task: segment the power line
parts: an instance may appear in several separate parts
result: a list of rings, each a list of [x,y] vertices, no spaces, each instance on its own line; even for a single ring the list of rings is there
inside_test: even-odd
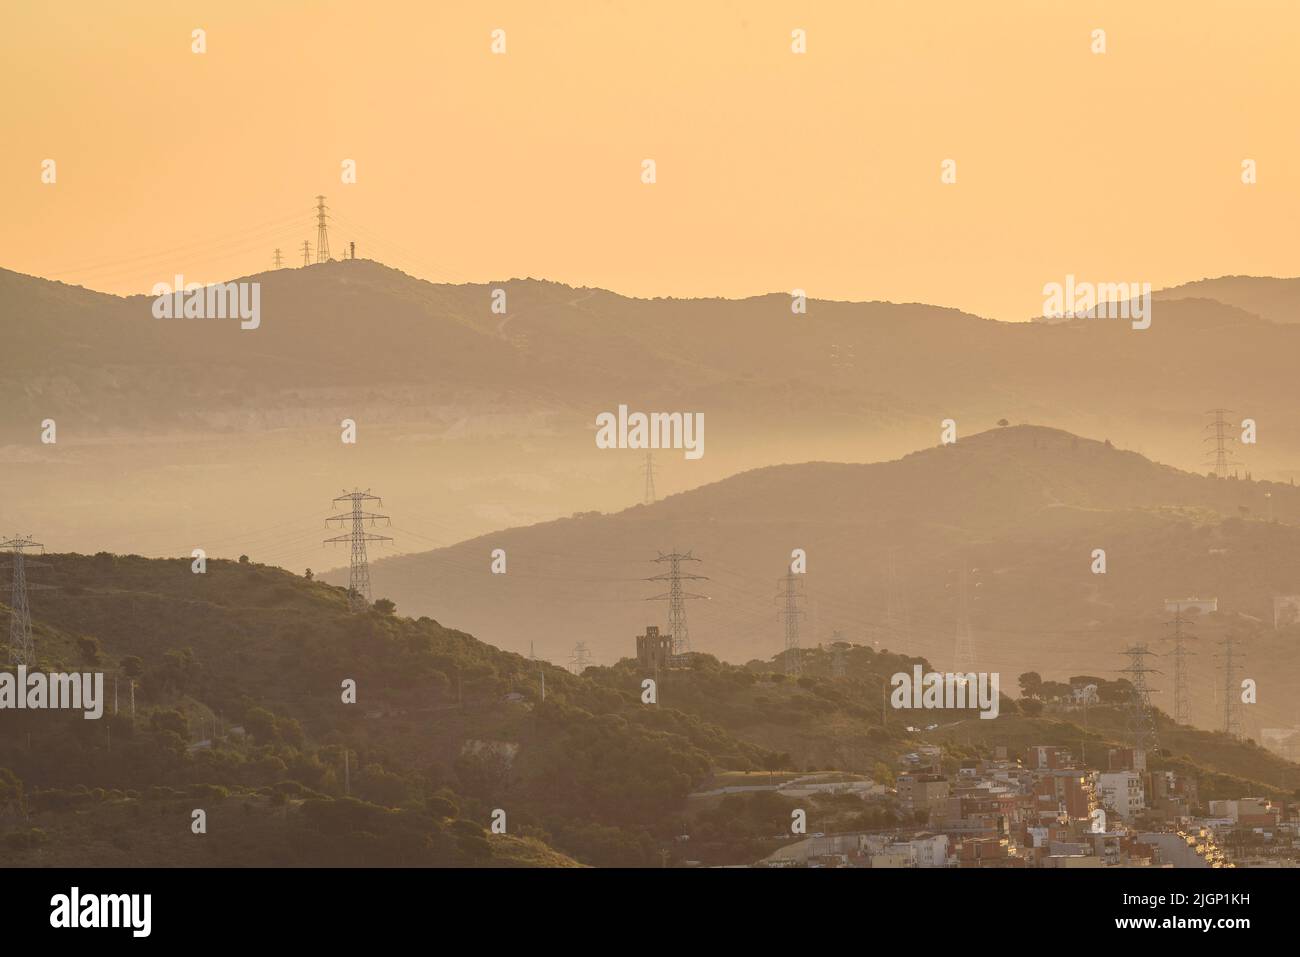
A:
[[[350,608],[355,612],[367,609],[372,601],[366,547],[366,543],[374,541],[393,541],[390,537],[372,534],[365,531],[365,523],[369,522],[373,526],[378,519],[388,520],[388,516],[363,511],[363,503],[371,501],[382,503],[381,499],[370,494],[368,489],[364,491],[354,489],[334,498],[335,507],[340,501],[351,503],[350,514],[331,516],[325,521],[351,522],[351,531],[326,540],[325,544],[348,542],[351,547],[351,557],[348,595]]]

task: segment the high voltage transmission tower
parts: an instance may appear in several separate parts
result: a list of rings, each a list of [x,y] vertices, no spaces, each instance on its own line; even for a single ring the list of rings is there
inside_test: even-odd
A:
[[[40,549],[43,555],[43,545],[34,542],[31,536],[14,538],[0,544],[0,546],[10,550],[13,567],[13,579],[10,606],[9,660],[12,665],[25,665],[31,667],[36,665],[28,594],[29,588],[35,589],[41,586],[29,586],[26,577],[26,549]]]
[[[573,652],[570,657],[570,665],[569,670],[575,675],[581,676],[585,669],[591,665],[591,657],[589,653],[585,642],[580,641],[575,644]]]
[[[321,263],[330,261],[329,243],[326,220],[326,207],[324,203],[325,195],[317,195],[317,262]]]
[[[1156,654],[1140,643],[1126,649],[1121,653],[1129,656],[1131,660],[1129,667],[1120,669],[1120,673],[1129,675],[1133,690],[1130,705],[1129,730],[1134,752],[1154,752],[1159,750],[1156,728],[1150,698],[1153,689],[1147,684],[1147,675],[1161,673],[1147,665],[1146,657]]]
[[[1206,426],[1206,430],[1212,430],[1212,435],[1205,437],[1204,442],[1214,442],[1213,464],[1216,477],[1221,478],[1227,478],[1232,451],[1228,446],[1236,440],[1231,434],[1231,424],[1223,417],[1234,410],[1219,408],[1209,410],[1206,414],[1215,416],[1213,422]]]
[[[1244,656],[1234,654],[1238,640],[1230,636],[1218,643],[1225,648],[1222,657],[1224,668],[1224,732],[1234,738],[1241,738],[1239,703],[1241,691],[1237,679],[1236,666],[1243,662]]]
[[[324,544],[337,543],[350,543],[351,549],[350,572],[348,593],[350,609],[355,612],[367,610],[371,602],[371,589],[366,546],[367,542],[392,541],[390,537],[368,533],[365,528],[367,521],[373,527],[378,520],[390,521],[388,516],[363,511],[364,503],[372,501],[382,504],[381,499],[370,494],[368,489],[364,491],[354,490],[336,497],[333,501],[335,508],[340,501],[351,504],[351,511],[346,514],[327,517],[326,521],[351,522],[351,531],[324,540]]]
[[[656,495],[654,478],[655,468],[652,452],[646,451],[644,472],[645,484],[643,503],[647,505],[655,503]]]
[[[302,245],[303,261],[303,265],[306,266],[310,265],[311,261],[310,245],[309,241],[304,240]]]
[[[1176,607],[1175,620],[1165,623],[1174,628],[1173,635],[1166,636],[1162,640],[1173,641],[1174,645],[1172,654],[1174,659],[1174,720],[1180,724],[1189,724],[1190,700],[1187,684],[1188,680],[1186,657],[1195,653],[1187,650],[1184,643],[1189,640],[1197,640],[1195,635],[1188,633],[1189,621],[1181,616],[1181,605]]]
[[[689,551],[685,553],[672,552],[666,555],[662,553],[654,561],[658,563],[669,562],[669,572],[645,579],[649,581],[668,581],[669,591],[645,600],[667,600],[669,604],[669,628],[673,641],[673,655],[677,657],[691,652],[684,601],[688,599],[707,599],[708,596],[683,591],[682,581],[708,580],[707,577],[681,572],[681,562],[700,562]]]
[[[282,256],[280,248],[275,248],[274,253],[274,268],[279,270],[282,266]]]
[[[777,595],[778,601],[784,602],[778,616],[784,619],[785,630],[784,661],[786,675],[801,676],[801,662],[799,621],[804,614],[798,603],[805,597],[802,575],[788,572],[778,583],[784,585],[784,591]]]

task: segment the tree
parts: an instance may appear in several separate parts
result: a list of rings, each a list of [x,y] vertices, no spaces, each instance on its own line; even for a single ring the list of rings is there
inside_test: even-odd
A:
[[[245,554],[241,554],[238,560],[240,564],[249,564],[249,556]]]
[[[276,718],[269,710],[255,706],[245,716],[244,725],[246,732],[260,743],[267,743],[276,739]]]
[[[77,639],[77,643],[78,649],[83,661],[90,665],[97,665],[100,661],[100,645],[98,639],[91,636],[82,636]]]
[[[390,616],[394,614],[396,610],[396,605],[392,600],[385,598],[381,598],[374,601],[374,609],[383,615]]]
[[[1000,427],[1005,427],[1009,426],[1009,421],[1004,418],[998,420],[997,425]]]
[[[314,576],[312,569],[308,567],[305,572],[304,578],[309,581],[313,580]]]
[[[1027,672],[1020,675],[1018,680],[1022,696],[1029,697],[1037,697],[1041,690],[1043,681],[1039,673],[1035,672]]]

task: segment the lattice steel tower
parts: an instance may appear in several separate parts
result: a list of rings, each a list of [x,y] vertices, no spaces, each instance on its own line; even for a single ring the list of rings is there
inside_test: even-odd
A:
[[[1154,752],[1159,750],[1156,728],[1150,698],[1153,691],[1146,682],[1146,675],[1161,673],[1147,666],[1146,657],[1155,654],[1144,644],[1136,644],[1121,652],[1131,658],[1129,668],[1120,669],[1120,673],[1129,675],[1133,689],[1130,708],[1129,729],[1134,751]]]
[[[317,195],[317,202],[318,237],[317,242],[317,263],[330,262],[330,256],[326,217],[326,207],[324,203],[325,195]]]
[[[1187,668],[1186,657],[1195,653],[1186,649],[1184,642],[1198,639],[1188,632],[1189,621],[1181,616],[1181,606],[1178,605],[1174,621],[1165,623],[1174,628],[1173,634],[1161,640],[1173,641],[1174,646],[1172,654],[1174,659],[1174,720],[1180,724],[1189,724],[1190,700],[1187,685]]]
[[[1231,425],[1223,417],[1234,410],[1218,408],[1210,410],[1206,414],[1215,416],[1214,421],[1205,427],[1213,433],[1206,437],[1203,441],[1215,443],[1213,462],[1215,475],[1220,478],[1228,477],[1229,461],[1232,456],[1232,451],[1228,446],[1236,440],[1231,434]]]
[[[1224,666],[1224,732],[1234,738],[1241,738],[1239,703],[1241,690],[1237,680],[1236,666],[1244,661],[1244,656],[1235,654],[1237,639],[1230,636],[1218,643],[1225,648],[1222,658]]]
[[[350,542],[351,552],[349,587],[349,605],[354,612],[363,611],[369,607],[372,600],[366,546],[367,542],[392,541],[390,537],[368,533],[365,528],[367,521],[373,527],[378,520],[390,521],[388,516],[363,511],[364,502],[377,501],[382,508],[382,500],[370,494],[368,489],[364,491],[355,490],[346,492],[332,500],[336,508],[339,502],[351,503],[351,513],[328,517],[326,521],[352,522],[350,532],[324,540],[325,544]]]
[[[12,665],[36,666],[25,566],[25,549],[41,549],[42,555],[44,546],[28,537],[14,538],[0,544],[1,547],[10,549],[13,565],[13,580],[10,605],[10,626],[9,657]]]
[[[805,596],[802,576],[790,571],[777,582],[784,585],[784,591],[778,594],[778,600],[784,603],[778,615],[784,620],[785,632],[784,657],[785,672],[788,676],[801,676],[800,630],[799,622],[804,613],[798,603]]]
[[[685,592],[682,587],[682,581],[709,580],[705,577],[681,572],[681,562],[700,562],[691,552],[681,553],[674,552],[666,555],[662,553],[654,561],[658,563],[669,562],[669,572],[645,579],[649,581],[669,581],[669,591],[645,600],[667,600],[669,604],[669,630],[673,639],[673,656],[685,655],[691,651],[684,602],[689,599],[707,599],[708,596]]]

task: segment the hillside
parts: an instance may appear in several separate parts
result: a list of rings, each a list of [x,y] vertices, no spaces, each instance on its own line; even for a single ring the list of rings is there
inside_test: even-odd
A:
[[[891,674],[914,660],[845,645],[843,678],[829,676],[829,652],[807,651],[804,677],[795,681],[756,661],[743,669],[698,655],[692,668],[663,675],[660,707],[648,708],[637,699],[642,674],[630,660],[577,677],[545,665],[547,698],[542,704],[537,666],[430,622],[397,618],[382,607],[362,617],[347,616],[338,590],[259,566],[215,563],[200,577],[179,563],[100,555],[52,557],[44,576],[54,589],[36,593],[37,638],[44,668],[95,667],[137,684],[135,721],[124,710],[97,723],[72,715],[4,713],[6,733],[0,741],[0,839],[17,864],[372,864],[513,866],[654,863],[684,828],[698,832],[690,853],[721,862],[750,860],[784,803],[762,794],[741,801],[746,813],[733,819],[686,807],[687,794],[738,774],[829,768],[852,774],[884,774],[917,742],[907,712],[878,712],[869,703]],[[1088,732],[1065,720],[1017,718],[1015,704],[1004,699],[1004,716],[991,723],[970,716],[920,737],[943,743],[950,762],[1023,741],[1101,748],[1123,742],[1123,714],[1096,708]],[[1169,755],[1170,764],[1205,775],[1208,795],[1242,789],[1284,795],[1300,783],[1300,768],[1236,743],[1164,723],[1163,734],[1195,759]],[[343,672],[357,679],[360,698],[355,710],[339,705],[333,679]],[[195,806],[208,811],[208,835],[177,841]],[[510,835],[484,835],[482,825],[496,806],[507,810]],[[892,812],[877,806],[844,823],[888,827]],[[815,799],[814,820],[837,820],[845,808]],[[344,751],[350,754],[346,798],[340,768]]]
[[[643,456],[595,448],[593,418],[626,402],[632,409],[703,412],[707,421],[705,456],[695,461],[667,451],[656,456],[658,494],[685,491],[759,466],[814,461],[862,462],[891,458],[936,442],[941,420],[952,417],[965,437],[1001,420],[1041,423],[1100,438],[1190,470],[1203,470],[1205,410],[1225,405],[1259,422],[1259,444],[1237,449],[1240,470],[1262,477],[1288,477],[1300,461],[1300,429],[1290,412],[1300,398],[1291,368],[1300,330],[1204,296],[1159,302],[1151,329],[1135,332],[1124,322],[1006,323],[921,304],[809,301],[807,315],[793,315],[785,293],[734,300],[639,299],[525,278],[477,285],[432,285],[373,261],[355,259],[242,277],[261,284],[261,325],[248,331],[229,321],[155,320],[148,296],[116,297],[0,269],[0,495],[1,526],[27,531],[61,552],[100,548],[157,556],[187,555],[194,546],[231,559],[243,553],[299,571],[329,563],[315,531],[340,487],[372,488],[392,505],[398,549],[410,552],[579,512],[620,509],[643,498]],[[357,422],[357,444],[340,442],[344,418]],[[508,293],[505,315],[490,311],[495,287]],[[57,422],[57,444],[40,441],[45,420]]]
[[[887,462],[866,465],[815,463],[755,470],[645,506],[505,530],[448,548],[373,563],[373,582],[405,612],[455,620],[510,647],[566,662],[575,641],[584,641],[600,664],[628,655],[646,624],[666,625],[666,603],[645,601],[667,588],[645,580],[667,570],[652,560],[661,553],[690,549],[700,561],[684,568],[710,580],[690,583],[690,590],[709,597],[686,604],[693,648],[736,663],[776,654],[784,641],[775,598],[795,548],[808,555],[802,638],[805,647],[843,638],[922,656],[950,668],[962,626],[961,568],[967,568],[967,601],[976,665],[1016,675],[1030,662],[1052,674],[1107,673],[1125,665],[1118,652],[1136,639],[1166,651],[1166,598],[1217,597],[1219,612],[1197,621],[1200,651],[1192,661],[1193,721],[1214,728],[1223,715],[1214,645],[1230,631],[1244,640],[1250,675],[1260,682],[1260,701],[1250,730],[1292,723],[1291,695],[1300,689],[1291,651],[1300,634],[1294,626],[1273,631],[1273,596],[1300,594],[1300,490],[1288,484],[1219,479],[1178,471],[1116,447],[1049,428],[1023,426],[992,430]],[[506,575],[490,574],[491,551],[500,548],[509,556]],[[1092,574],[1092,552],[1106,550],[1107,574]]]
[[[933,733],[916,734],[908,711],[877,710],[876,698],[890,675],[918,661],[862,646],[842,645],[843,676],[831,677],[829,652],[807,651],[803,678],[786,678],[778,662],[737,667],[697,654],[688,669],[663,673],[658,705],[641,703],[641,671],[632,660],[586,670],[583,677],[500,650],[430,620],[398,617],[382,602],[365,615],[349,615],[341,590],[260,565],[214,562],[199,576],[184,563],[104,554],[50,556],[40,575],[50,589],[32,593],[41,668],[107,671],[110,706],[99,722],[66,712],[0,711],[0,848],[17,865],[569,866],[573,864],[658,866],[681,857],[675,838],[696,828],[691,854],[720,862],[747,862],[773,828],[769,795],[743,800],[747,818],[731,820],[688,807],[688,795],[740,777],[760,781],[777,772],[825,769],[888,780],[901,755],[927,739],[943,744],[947,763],[1021,740],[1102,748],[1123,742],[1122,714],[1096,708],[1088,731],[1060,719],[1017,717],[1017,705],[1004,697],[1002,718],[990,722],[960,711]],[[1240,744],[1162,721],[1178,762],[1206,778],[1208,796],[1230,788],[1285,795],[1300,785],[1300,768]],[[889,803],[858,810],[857,824],[887,827],[897,819]],[[812,801],[814,821],[845,813],[835,799]],[[343,676],[357,681],[358,704],[344,705],[338,691]],[[508,834],[484,833],[497,807],[507,814]],[[194,808],[207,811],[207,834],[188,832]]]
[[[1152,297],[1162,301],[1196,298],[1213,300],[1228,306],[1238,308],[1274,323],[1293,324],[1300,322],[1300,279],[1230,276],[1201,280],[1162,290]]]

